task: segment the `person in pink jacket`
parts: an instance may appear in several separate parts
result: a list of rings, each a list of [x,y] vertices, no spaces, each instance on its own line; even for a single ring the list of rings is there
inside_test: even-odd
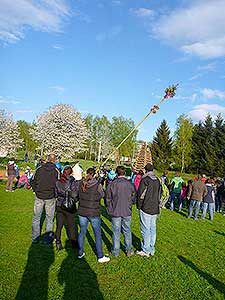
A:
[[[141,170],[139,170],[137,175],[136,176],[134,180],[134,186],[136,191],[137,191],[140,184],[140,182],[142,178],[142,177],[144,174],[145,173]]]

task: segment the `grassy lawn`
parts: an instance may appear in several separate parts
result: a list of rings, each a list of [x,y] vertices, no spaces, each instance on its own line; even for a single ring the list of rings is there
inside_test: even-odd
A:
[[[2,182],[0,188],[1,209],[0,222],[1,273],[0,278],[1,290],[0,299],[36,300],[55,299],[149,299],[225,299],[225,216],[216,212],[214,221],[204,220],[195,221],[186,219],[186,210],[180,213],[163,210],[158,222],[157,231],[156,253],[154,257],[144,258],[135,256],[127,258],[121,249],[120,258],[112,258],[108,264],[101,264],[97,263],[93,248],[93,234],[90,227],[87,237],[85,248],[86,256],[79,261],[68,245],[65,230],[63,230],[63,242],[65,249],[58,253],[53,246],[47,246],[40,244],[31,246],[31,227],[34,195],[32,191],[18,190],[13,193],[6,193]],[[111,225],[103,207],[102,223],[104,252],[109,253],[111,245]],[[134,249],[139,246],[141,237],[139,225],[138,212],[134,207],[132,227]]]

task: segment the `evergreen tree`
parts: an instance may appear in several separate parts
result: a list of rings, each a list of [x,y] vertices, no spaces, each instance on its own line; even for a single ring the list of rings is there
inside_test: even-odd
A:
[[[163,120],[160,125],[156,132],[156,134],[154,138],[153,137],[152,150],[153,163],[156,169],[161,170],[167,170],[169,167],[171,162],[172,150],[172,139],[170,136],[170,131],[168,126],[166,120]]]
[[[213,133],[214,147],[216,156],[215,165],[215,169],[218,176],[224,176],[225,164],[225,124],[224,119],[223,119],[221,114],[218,114],[214,122],[214,129]]]

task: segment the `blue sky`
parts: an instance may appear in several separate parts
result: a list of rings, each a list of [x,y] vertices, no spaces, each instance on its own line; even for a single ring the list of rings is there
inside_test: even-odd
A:
[[[176,98],[165,101],[157,113],[144,122],[139,132],[139,139],[151,140],[162,119],[166,119],[172,131],[176,129],[176,120],[179,115],[184,113],[192,118],[194,122],[201,120],[208,112],[215,117],[220,112],[225,118],[225,0],[210,1],[206,0],[185,1],[149,0],[40,0],[33,1],[22,0],[0,0],[0,107],[13,113],[15,120],[22,119],[32,122],[38,114],[47,110],[49,106],[59,103],[73,104],[84,116],[88,113],[96,115],[105,115],[109,117],[122,115],[127,118],[131,117],[137,123],[164,94],[164,89],[170,84],[180,83]]]

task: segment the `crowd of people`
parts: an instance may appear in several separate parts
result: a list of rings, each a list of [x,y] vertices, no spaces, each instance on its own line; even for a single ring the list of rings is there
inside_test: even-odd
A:
[[[145,257],[153,256],[155,252],[156,232],[156,223],[161,208],[175,209],[175,202],[177,198],[177,208],[180,212],[185,206],[188,210],[187,218],[191,218],[194,212],[194,219],[198,220],[200,208],[202,210],[201,219],[205,218],[208,209],[210,221],[214,219],[214,212],[225,212],[225,193],[224,180],[220,178],[216,180],[199,175],[186,183],[178,173],[169,181],[166,171],[161,177],[157,177],[154,173],[152,164],[148,163],[145,167],[145,173],[141,170],[131,172],[128,177],[124,166],[119,166],[115,169],[104,166],[98,170],[94,167],[87,169],[85,178],[78,160],[72,166],[68,161],[64,165],[52,154],[47,157],[47,162],[41,161],[37,162],[35,173],[31,174],[30,168],[21,176],[18,175],[18,167],[12,159],[7,166],[8,179],[6,187],[6,191],[13,191],[13,180],[17,178],[16,188],[22,187],[29,188],[30,186],[35,194],[34,211],[32,223],[32,244],[38,244],[41,237],[40,221],[43,210],[45,207],[46,219],[46,232],[43,240],[43,244],[50,244],[55,240],[57,250],[62,250],[61,233],[64,225],[67,224],[67,232],[72,248],[78,252],[78,259],[85,256],[85,239],[88,225],[90,221],[95,237],[95,244],[98,262],[103,263],[107,262],[111,259],[103,254],[101,227],[101,198],[105,200],[106,209],[112,223],[112,242],[111,255],[115,257],[119,256],[120,248],[120,235],[123,234],[126,254],[129,257],[133,255],[131,226],[132,218],[132,206],[136,204],[140,217],[140,227],[142,238],[141,248],[136,251],[137,255]],[[79,234],[74,215],[78,214],[79,224]],[[53,232],[55,214],[56,216],[56,231]]]

